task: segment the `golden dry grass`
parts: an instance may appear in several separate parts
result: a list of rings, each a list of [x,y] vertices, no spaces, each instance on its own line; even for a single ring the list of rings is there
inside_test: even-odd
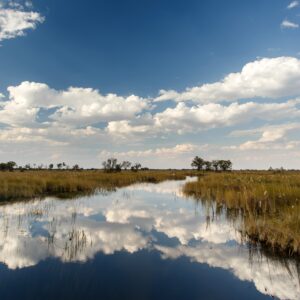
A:
[[[187,183],[184,188],[185,194],[190,195],[201,201],[215,201],[220,204],[225,205],[227,209],[238,210],[243,217],[243,226],[242,233],[254,240],[267,245],[275,250],[283,251],[287,251],[294,254],[300,254],[300,172],[284,172],[280,173],[264,172],[232,172],[228,173],[209,173],[199,178],[197,182]]]
[[[155,183],[170,179],[178,180],[183,179],[193,172],[179,171],[145,171],[135,172],[129,171],[118,173],[105,173],[99,170],[93,171],[49,171],[44,170],[40,171],[29,171],[21,172],[17,171],[11,172],[0,172],[0,201],[6,201],[26,198],[41,197],[48,195],[68,196],[73,195],[94,193],[98,189],[110,190],[139,182],[151,182]]]

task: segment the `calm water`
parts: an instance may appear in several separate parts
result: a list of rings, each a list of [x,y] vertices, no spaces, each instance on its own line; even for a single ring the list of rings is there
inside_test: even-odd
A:
[[[53,198],[28,202],[0,205],[0,299],[131,299],[184,299],[269,299],[273,297],[281,299],[300,299],[299,271],[299,262],[288,260],[284,261],[255,252],[250,255],[247,245],[243,245],[237,229],[239,225],[230,223],[224,214],[214,218],[214,207],[206,207],[184,197],[181,192],[181,187],[184,181],[169,181],[158,184],[140,184],[120,189],[114,193],[71,200],[60,200]]]

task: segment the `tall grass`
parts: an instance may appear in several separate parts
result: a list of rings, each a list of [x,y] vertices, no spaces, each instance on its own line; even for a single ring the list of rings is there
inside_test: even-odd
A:
[[[243,221],[242,233],[251,239],[261,243],[267,245],[277,251],[287,251],[292,254],[300,254],[300,172],[284,172],[279,174],[275,174],[270,172],[234,172],[230,173],[210,173],[199,178],[197,182],[193,182],[187,183],[184,187],[184,193],[192,196],[201,201],[215,201],[219,204],[224,205],[228,210],[237,211],[239,213],[231,213],[230,216],[238,216],[242,215]]]
[[[73,195],[94,193],[98,189],[111,190],[139,182],[151,182],[155,183],[170,179],[178,180],[183,179],[192,172],[178,171],[148,171],[132,172],[130,171],[118,173],[105,173],[102,171],[27,171],[23,172],[16,171],[12,172],[0,172],[0,201],[6,201],[25,198],[42,197],[48,195],[68,196]]]

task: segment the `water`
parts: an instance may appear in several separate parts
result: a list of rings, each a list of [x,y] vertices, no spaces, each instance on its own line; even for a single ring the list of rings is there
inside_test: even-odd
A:
[[[226,214],[214,215],[214,206],[206,206],[184,197],[180,190],[185,181],[168,181],[158,184],[138,184],[109,193],[69,200],[61,200],[53,198],[8,204],[0,206],[0,299],[132,299],[269,299],[273,297],[281,299],[300,299],[299,271],[299,262],[292,260],[283,260],[257,252],[249,251],[247,244],[242,243],[238,228],[238,222],[232,223],[226,218]]]

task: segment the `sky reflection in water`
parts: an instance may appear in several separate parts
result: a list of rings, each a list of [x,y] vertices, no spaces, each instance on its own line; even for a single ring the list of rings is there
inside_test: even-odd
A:
[[[204,298],[235,298],[262,299],[268,296],[274,296],[283,299],[299,299],[300,291],[297,262],[290,260],[284,262],[259,254],[249,259],[249,251],[246,246],[241,244],[241,239],[235,225],[226,220],[225,214],[207,222],[207,216],[211,213],[211,209],[184,197],[181,192],[182,181],[168,181],[158,184],[137,184],[106,195],[99,195],[71,200],[58,200],[53,198],[4,205],[0,206],[0,292],[1,299],[19,297],[21,292],[23,299],[45,297],[56,294],[74,299],[80,296],[80,292],[76,291],[77,286],[88,297],[94,298],[96,293],[102,293],[105,299],[116,299],[121,296],[125,299],[165,299],[169,296],[173,299],[199,299],[201,294]]]

